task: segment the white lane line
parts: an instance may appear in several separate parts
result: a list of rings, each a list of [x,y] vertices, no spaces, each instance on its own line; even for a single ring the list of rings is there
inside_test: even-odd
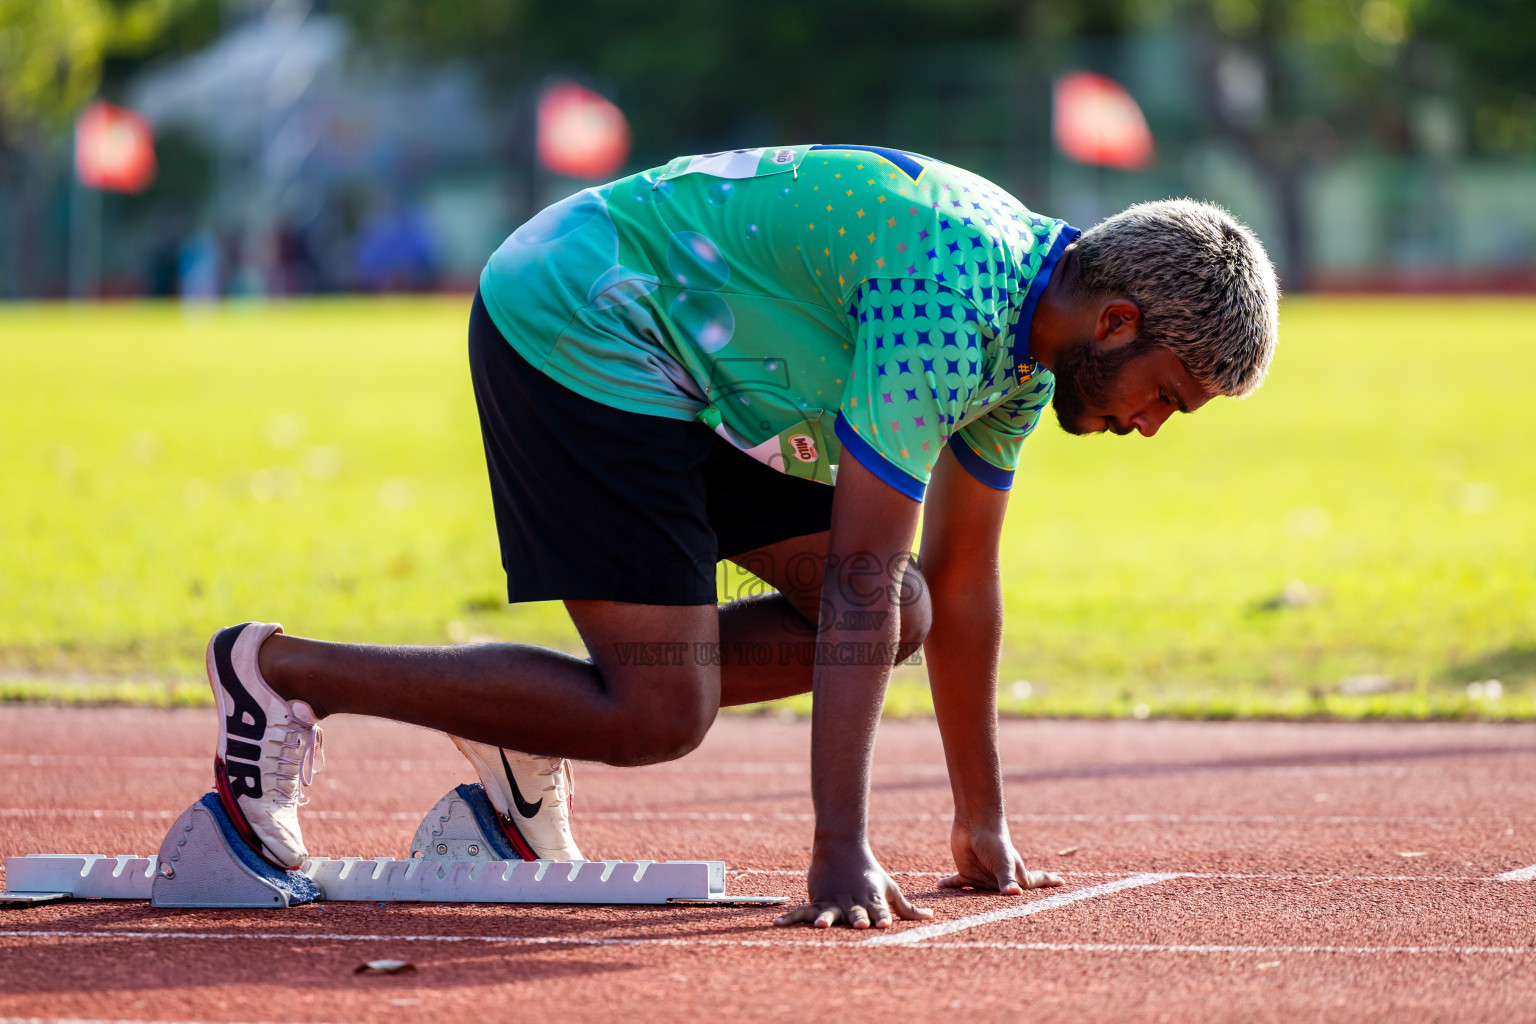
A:
[[[1288,777],[1442,776],[1448,770],[1434,765],[1390,763],[1377,764],[1262,765],[1213,763],[1132,765],[1109,763],[1063,766],[1036,764],[1002,766],[1006,775],[1048,776],[1043,781],[1070,783],[1097,780],[1106,776],[1140,779],[1182,774],[1236,773]],[[108,767],[207,770],[208,758],[201,756],[98,755],[36,753],[0,753],[0,767]],[[712,775],[809,775],[809,762],[700,762],[689,764],[670,764],[621,769],[597,764],[584,765],[584,771],[606,776],[622,772],[626,778],[636,773],[695,776],[706,779]],[[361,758],[344,762],[348,767],[370,772],[463,772],[464,762],[437,758],[405,759]],[[929,780],[942,784],[949,777],[943,764],[877,764],[873,766],[874,776]],[[1490,771],[1470,766],[1456,769],[1457,776],[1486,776]],[[1522,755],[1524,750],[1504,750],[1499,754]]]
[[[191,940],[225,941],[238,939],[323,942],[369,942],[468,943],[522,945],[622,946],[645,945],[672,946],[786,947],[839,945],[835,940],[831,943],[806,940],[734,940],[679,938],[591,938],[571,936],[544,936],[520,937],[473,935],[411,935],[331,933],[183,932],[152,930],[30,930],[0,931],[0,938],[33,937],[60,939],[93,938]],[[842,944],[854,946],[863,944],[846,941]]]
[[[38,937],[60,939],[90,939],[251,940],[388,943],[392,942],[532,946],[620,947],[629,946],[770,948],[832,950],[860,950],[873,947],[920,951],[947,950],[1012,950],[1036,952],[1259,955],[1274,954],[1355,955],[1487,955],[1536,956],[1536,946],[1313,946],[1283,945],[996,942],[942,941],[896,944],[884,941],[887,935],[875,939],[775,940],[675,938],[590,938],[571,936],[405,935],[326,933],[227,933],[146,931],[0,931],[0,937]],[[0,1018],[0,1024],[34,1021],[38,1018]],[[171,1022],[132,1022],[136,1024],[175,1024]]]
[[[1532,818],[1447,818],[1427,816],[1301,815],[1203,815],[1147,814],[1096,815],[1082,814],[1008,814],[1009,822],[1029,824],[1134,824],[1177,825],[1234,824],[1328,826],[1371,824],[1396,825],[1421,825],[1435,827],[1529,824]],[[814,815],[809,812],[713,812],[583,811],[581,820],[626,821],[749,822],[769,820],[776,821],[814,822]],[[869,815],[871,821],[949,822],[953,812],[941,814],[913,812],[895,814],[874,812]]]
[[[930,942],[916,948],[923,949],[986,949],[1054,952],[1165,953],[1226,954],[1322,954],[1419,955],[1428,954],[1451,955],[1505,955],[1524,956],[1536,954],[1536,947],[1388,946],[1332,946],[1135,944],[968,942]]]
[[[73,767],[94,768],[107,767],[149,769],[193,769],[206,771],[210,759],[206,757],[107,755],[36,754],[0,754],[0,767]],[[408,773],[435,771],[463,772],[466,767],[463,761],[432,759],[357,759],[345,761],[348,767],[370,772],[397,771]]]
[[[95,755],[40,753],[0,753],[0,767],[117,767],[206,770],[210,759],[201,756]],[[598,764],[583,764],[584,770],[604,775],[623,772],[628,778],[638,771],[648,774],[691,774],[706,778],[716,774],[762,775],[809,774],[809,761],[801,762],[702,762],[686,765],[667,764],[620,769]],[[338,762],[359,770],[417,772],[440,771],[464,773],[466,766],[462,760],[432,758],[412,759],[359,758]],[[876,765],[876,772],[890,775],[948,778],[944,765]]]
[[[0,808],[0,818],[21,818],[25,819],[58,817],[84,819],[171,820],[179,816],[180,811],[157,809],[15,808]],[[420,821],[422,814],[411,812],[314,810],[304,812],[304,817],[319,820],[369,820]]]
[[[1043,897],[1014,907],[1000,909],[957,919],[917,927],[867,940],[871,945],[909,945],[936,936],[948,934],[996,922],[1040,913],[1073,903],[1138,887],[1159,883],[1180,876],[1166,873],[1145,873],[1113,881]]]
[[[1486,883],[1510,880],[1524,880],[1528,878],[1523,872],[1531,869],[1522,869],[1520,877],[1507,879],[1503,876],[1441,875],[1349,875],[1333,873],[1302,873],[1288,874],[1266,873],[1226,873],[1181,871],[1170,873],[1170,877],[1204,880],[1218,880],[1298,882],[1334,881],[1344,883],[1437,882],[1452,883]],[[760,875],[804,878],[805,869],[774,869],[728,868],[726,873],[739,876]],[[1077,871],[1055,870],[1054,873],[1067,877],[1095,878],[1099,877],[1115,879],[1126,877],[1127,871]],[[890,871],[891,876],[929,878],[949,877],[954,871],[932,872],[908,871]]]
[[[1029,823],[1139,824],[1282,824],[1289,825],[1420,824],[1434,826],[1445,825],[1506,824],[1529,823],[1533,818],[1449,818],[1428,816],[1308,815],[1204,815],[1148,814],[1096,815],[1084,814],[1064,815],[1040,815],[1021,814],[1008,816],[1008,820]],[[935,819],[953,817],[934,815]]]
[[[1271,824],[1327,826],[1365,824],[1402,825],[1414,824],[1435,827],[1528,824],[1536,818],[1447,818],[1416,816],[1353,816],[1229,815],[1154,815],[1020,814],[1007,816],[1010,823],[1045,824]],[[583,821],[710,822],[814,822],[812,812],[706,812],[585,811],[580,816]],[[172,820],[181,812],[167,809],[104,809],[41,807],[0,807],[0,818],[112,818],[158,820]],[[416,812],[308,810],[304,817],[319,820],[419,820]],[[877,812],[870,815],[873,821],[951,821],[952,814],[906,813],[885,815]]]
[[[53,1017],[0,1017],[0,1024],[206,1024],[199,1021],[180,1021],[121,1019]],[[219,1024],[235,1024],[235,1022],[219,1022]],[[263,1022],[251,1022],[251,1024],[263,1024]]]
[[[1481,883],[1536,880],[1536,864],[1531,867],[1495,876],[1449,875],[1351,875],[1331,873],[1233,873],[1180,871],[1169,873],[1168,877],[1208,880],[1294,882],[1300,883],[1330,881],[1347,884],[1352,883],[1436,882],[1441,883]],[[727,874],[736,877],[759,876],[804,879],[806,869],[768,869],[727,867]],[[1126,877],[1127,871],[1083,871],[1055,870],[1056,874],[1071,878],[1097,878],[1120,879]],[[890,871],[893,876],[909,878],[943,878],[954,874],[953,870],[940,871]],[[337,817],[352,816],[355,812],[334,812]],[[415,820],[414,816],[400,815],[400,820]],[[0,879],[5,875],[0,865]]]

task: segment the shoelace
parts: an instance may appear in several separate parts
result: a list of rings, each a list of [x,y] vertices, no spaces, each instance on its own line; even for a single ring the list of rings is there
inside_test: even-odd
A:
[[[565,759],[549,759],[548,767],[535,773],[549,778],[549,784],[542,788],[542,792],[554,792],[557,803],[564,805],[567,809],[574,796],[574,782],[573,775]],[[565,796],[561,796],[562,782],[567,790]]]
[[[296,720],[290,714],[284,717],[287,725],[276,761],[278,765],[291,765],[297,768],[297,773],[286,773],[279,768],[274,771],[275,779],[302,782],[303,788],[312,785],[314,776],[324,769],[323,730],[317,725],[306,725]],[[282,788],[289,801],[301,807],[309,801],[307,795],[303,794],[300,785]],[[297,759],[286,756],[288,750],[300,751]]]

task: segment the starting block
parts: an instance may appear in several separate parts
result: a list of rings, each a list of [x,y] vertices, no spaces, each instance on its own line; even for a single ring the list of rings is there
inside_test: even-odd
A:
[[[601,904],[778,904],[788,897],[732,897],[725,893],[725,864],[718,861],[523,861],[510,849],[481,785],[460,785],[440,799],[415,831],[408,859],[308,858],[299,869],[284,871],[268,863],[242,841],[215,794],[207,793],[178,816],[155,857],[37,854],[6,858],[6,892],[0,895],[0,905],[26,906],[71,899],[148,899],[157,907],[237,908],[286,907],[321,901]]]
[[[414,859],[483,862],[494,860],[514,862],[522,859],[509,843],[496,820],[496,814],[481,785],[477,783],[461,785],[450,791],[434,805],[419,825],[412,839],[409,856]]]

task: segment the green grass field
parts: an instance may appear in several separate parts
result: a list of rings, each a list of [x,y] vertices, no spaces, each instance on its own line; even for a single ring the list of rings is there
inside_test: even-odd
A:
[[[1284,305],[1282,344],[1270,382],[1248,401],[1219,400],[1153,438],[1068,438],[1049,419],[1029,443],[1014,492],[1004,552],[1008,618],[1001,704],[1007,712],[1062,715],[1536,717],[1536,407],[1529,382],[1536,373],[1536,302],[1512,300],[1298,300]],[[276,619],[297,634],[366,641],[449,642],[496,636],[580,649],[557,604],[506,608],[478,434],[463,356],[466,301],[394,299],[238,305],[188,311],[174,305],[0,306],[0,698],[204,702],[201,648],[214,627],[251,618]],[[889,708],[903,714],[927,708],[921,669],[901,668]]]

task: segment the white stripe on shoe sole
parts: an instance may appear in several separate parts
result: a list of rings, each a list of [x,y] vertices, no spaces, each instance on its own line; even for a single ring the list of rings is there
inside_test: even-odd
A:
[[[1180,876],[1166,873],[1145,873],[1084,888],[1062,892],[1029,901],[1019,906],[1004,908],[949,921],[938,922],[867,940],[870,945],[910,945],[936,936],[949,934],[997,922],[1036,914],[1074,903],[1130,889],[1159,883]]]

